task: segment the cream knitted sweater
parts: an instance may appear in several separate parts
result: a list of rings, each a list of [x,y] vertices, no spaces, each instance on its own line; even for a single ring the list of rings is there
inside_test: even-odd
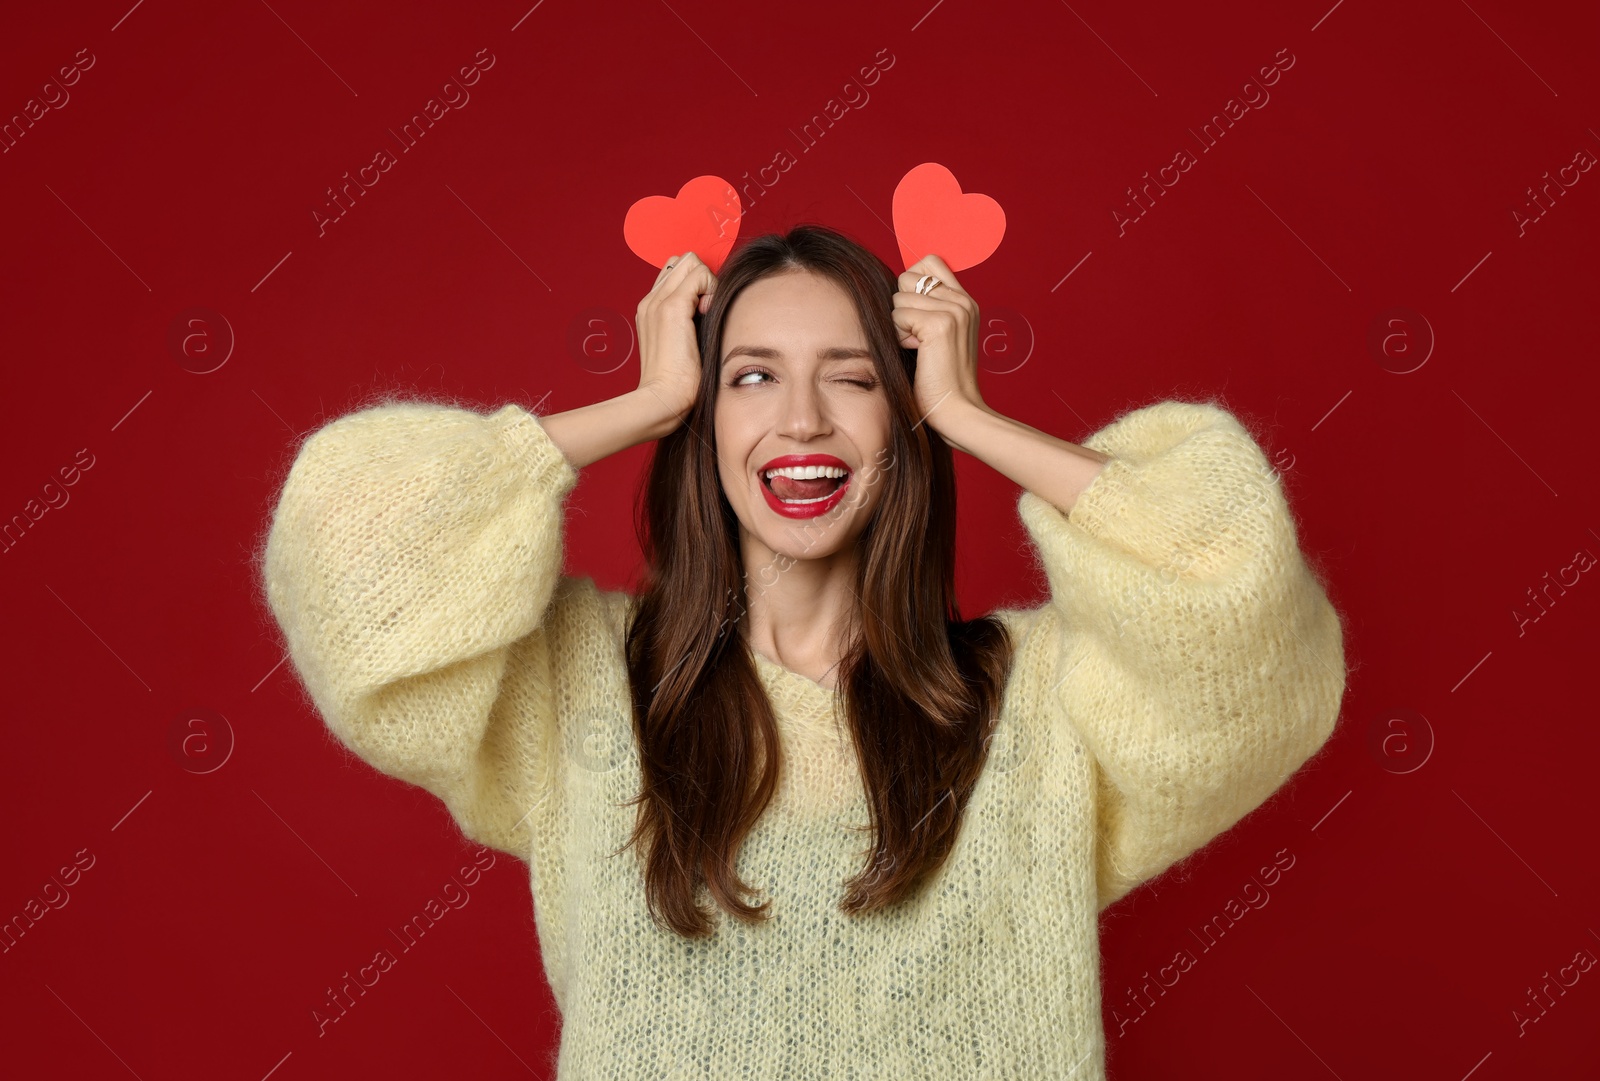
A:
[[[1105,1076],[1096,914],[1234,824],[1278,789],[1331,735],[1346,683],[1341,620],[1298,548],[1296,523],[1259,447],[1233,415],[1214,404],[1167,401],[1129,412],[1083,442],[1113,457],[1066,514],[1026,491],[1017,506],[1046,571],[1052,598],[1036,608],[999,611],[1019,645],[989,759],[948,862],[916,897],[887,912],[848,918],[836,906],[866,852],[868,817],[851,746],[826,687],[756,655],[781,728],[784,769],[779,796],[740,850],[738,873],[774,900],[770,922],[750,928],[719,911],[713,937],[693,943],[655,925],[647,915],[636,848],[611,858],[631,830],[639,778],[621,650],[628,594],[600,591],[589,577],[563,577],[563,503],[578,475],[531,413],[512,403],[489,415],[433,402],[391,402],[335,419],[304,442],[287,477],[261,554],[264,592],[310,700],[337,739],[377,769],[439,796],[467,837],[527,863],[543,964],[564,1021],[556,1075],[562,1079],[1091,1079]]]

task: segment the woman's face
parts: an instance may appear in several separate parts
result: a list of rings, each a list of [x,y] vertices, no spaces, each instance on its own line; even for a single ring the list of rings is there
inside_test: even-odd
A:
[[[725,321],[714,420],[721,486],[741,525],[745,551],[752,539],[774,554],[794,559],[821,559],[852,547],[869,520],[883,487],[882,474],[890,465],[890,408],[854,305],[841,286],[811,271],[790,271],[765,277],[746,287],[732,303]],[[776,467],[798,475],[766,477]]]

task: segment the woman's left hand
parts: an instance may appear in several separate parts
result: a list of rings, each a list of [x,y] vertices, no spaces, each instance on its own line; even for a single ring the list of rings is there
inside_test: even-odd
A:
[[[900,332],[900,345],[918,350],[913,388],[920,413],[936,430],[942,431],[936,409],[954,414],[956,406],[983,406],[977,379],[977,360],[979,333],[979,308],[942,259],[930,253],[898,277],[899,290],[893,296],[892,319]],[[940,280],[928,296],[914,293],[916,283],[926,272]]]

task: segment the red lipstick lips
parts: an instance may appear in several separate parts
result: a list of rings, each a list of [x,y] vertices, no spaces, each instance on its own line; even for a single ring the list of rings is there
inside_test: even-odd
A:
[[[845,462],[832,455],[811,453],[784,455],[768,461],[758,470],[758,482],[769,506],[775,513],[788,518],[803,519],[816,517],[828,513],[841,501],[853,478],[853,472]],[[787,503],[778,497],[766,482],[765,474],[772,469],[802,466],[830,466],[846,470],[846,474],[835,491],[813,502]]]

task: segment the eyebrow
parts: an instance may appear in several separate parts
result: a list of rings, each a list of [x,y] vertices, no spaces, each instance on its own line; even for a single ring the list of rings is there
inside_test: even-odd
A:
[[[724,365],[739,356],[747,356],[771,360],[779,360],[783,358],[783,352],[770,346],[750,345],[739,345],[730,349],[723,361]],[[818,359],[824,361],[835,361],[862,358],[872,359],[873,355],[869,349],[854,347],[833,346],[820,349],[817,354]]]

